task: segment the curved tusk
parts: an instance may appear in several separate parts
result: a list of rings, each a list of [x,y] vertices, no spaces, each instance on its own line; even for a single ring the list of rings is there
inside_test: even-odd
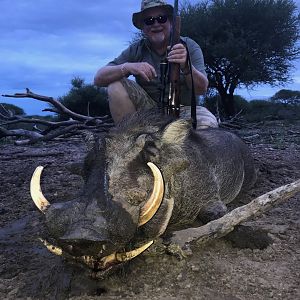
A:
[[[152,194],[145,204],[141,210],[141,214],[140,214],[138,226],[144,225],[146,223],[154,216],[158,209],[163,199],[164,191],[164,183],[162,175],[158,167],[154,164],[150,162],[146,163],[150,168],[153,174],[154,178],[154,182]]]
[[[47,208],[50,204],[47,200],[42,193],[40,185],[40,181],[41,175],[43,168],[42,166],[38,166],[35,170],[31,179],[30,186],[30,191],[32,199],[33,200],[35,204],[41,212],[45,213],[45,212]]]
[[[138,256],[139,255],[152,245],[154,241],[152,239],[151,241],[138,248],[128,252],[123,252],[119,253],[117,252],[102,258],[101,260],[102,264],[103,269],[104,268],[108,265],[110,265],[116,263],[125,262],[130,260]]]
[[[139,255],[152,245],[154,241],[152,239],[151,241],[136,249],[128,252],[120,253],[116,253],[116,257],[117,261],[122,262],[128,261],[138,256]]]

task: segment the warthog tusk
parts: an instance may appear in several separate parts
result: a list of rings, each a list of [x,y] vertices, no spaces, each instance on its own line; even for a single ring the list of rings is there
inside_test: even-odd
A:
[[[113,263],[120,262],[125,262],[130,260],[138,256],[139,255],[152,245],[154,241],[153,240],[149,242],[138,248],[128,252],[123,252],[119,253],[117,252],[110,255],[102,258],[101,261],[103,265],[102,265],[105,269],[105,266]]]
[[[42,166],[38,166],[35,170],[31,179],[30,186],[30,191],[32,199],[33,200],[35,204],[41,212],[45,213],[45,212],[47,208],[50,204],[47,200],[42,193],[40,185],[40,181],[41,175],[43,168]]]
[[[96,266],[100,269],[104,269],[109,266],[114,264],[128,261],[138,256],[139,255],[152,245],[154,241],[152,240],[149,242],[138,248],[128,252],[122,252],[120,253],[116,252],[100,259],[92,256],[82,256],[76,257],[69,254],[65,252],[59,247],[55,246],[51,244],[47,241],[40,238],[39,240],[43,243],[50,252],[56,255],[60,256],[64,256],[75,260],[83,263],[92,268]]]
[[[150,168],[153,174],[154,178],[154,183],[152,193],[150,197],[147,201],[145,205],[142,207],[140,216],[138,226],[144,225],[146,223],[154,216],[158,209],[163,199],[164,191],[164,183],[162,175],[158,167],[154,164],[150,162],[146,163]]]
[[[151,241],[138,248],[128,252],[120,253],[116,253],[116,257],[119,262],[123,262],[128,261],[138,256],[139,255],[152,245],[154,241],[152,239]]]

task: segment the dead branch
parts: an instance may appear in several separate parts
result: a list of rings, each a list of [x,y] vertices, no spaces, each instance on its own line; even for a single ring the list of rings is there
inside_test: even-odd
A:
[[[229,121],[233,122],[233,121],[237,120],[242,113],[243,111],[243,110],[242,108],[239,112],[229,119]]]
[[[236,208],[224,216],[216,220],[210,222],[198,228],[191,228],[175,232],[172,241],[177,244],[183,247],[192,242],[196,242],[202,244],[210,240],[224,236],[233,230],[235,226],[255,216],[261,215],[264,212],[293,196],[300,191],[300,179],[292,183],[280,187],[263,195],[256,198],[246,205]]]
[[[74,112],[65,107],[63,104],[53,98],[36,94],[27,89],[26,88],[26,93],[17,93],[13,95],[1,95],[5,97],[20,98],[30,98],[49,103],[55,108],[44,109],[43,111],[47,111],[68,116],[70,119],[66,121],[60,121],[56,122],[33,118],[28,118],[15,115],[10,111],[1,106],[0,119],[4,120],[0,125],[0,138],[10,136],[26,138],[24,139],[15,141],[15,145],[22,145],[33,144],[42,141],[48,141],[60,136],[68,134],[76,134],[76,130],[89,129],[100,129],[101,132],[113,126],[113,123],[109,116],[97,117],[86,116]],[[18,129],[8,129],[3,126],[15,125],[21,123],[33,124],[32,130]],[[44,129],[37,129],[37,124],[43,125]]]
[[[27,137],[30,139],[38,139],[42,137],[42,135],[41,134],[34,131],[31,131],[23,129],[14,129],[8,130],[2,127],[0,127],[0,138],[5,137],[11,136],[22,137]]]
[[[66,126],[74,124],[78,124],[81,122],[74,120],[70,120],[57,122],[49,121],[41,119],[31,118],[26,118],[18,116],[13,116],[15,117],[11,117],[9,121],[2,123],[0,123],[0,126],[11,125],[21,123],[35,124],[39,124],[52,127],[52,126],[56,128],[60,126]]]
[[[67,115],[73,119],[76,120],[83,122],[87,122],[87,121],[91,122],[95,122],[95,125],[99,125],[99,123],[102,123],[102,119],[106,119],[108,117],[91,117],[79,114],[72,111],[67,108],[61,103],[57,100],[52,97],[45,96],[36,94],[32,92],[27,88],[26,89],[26,93],[17,93],[13,95],[2,95],[3,97],[20,98],[30,98],[38,100],[52,104],[56,109],[58,113],[62,114]]]
[[[54,109],[49,108],[41,110],[44,112],[50,112],[58,114],[61,113],[59,111]]]
[[[77,131],[85,129],[94,129],[98,127],[94,126],[88,126],[84,124],[74,124],[67,127],[63,128],[62,128],[56,131],[52,131],[44,135],[40,134],[36,132],[30,131],[32,133],[36,133],[29,136],[28,131],[26,132],[29,139],[15,141],[16,146],[17,145],[24,145],[33,144],[39,142],[43,142],[52,140],[57,137],[61,136],[68,133],[69,134],[73,132],[75,134],[80,133]],[[105,128],[102,129],[105,130]],[[26,134],[22,135],[25,136],[25,135]]]
[[[230,121],[221,121],[223,122],[219,123],[219,127],[226,129],[241,129],[242,127],[241,125]]]

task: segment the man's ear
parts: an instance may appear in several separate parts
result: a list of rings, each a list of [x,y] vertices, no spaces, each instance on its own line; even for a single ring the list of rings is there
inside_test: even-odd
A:
[[[191,120],[180,119],[171,123],[167,126],[163,132],[162,137],[162,143],[165,144],[175,144],[179,145],[183,143],[188,135],[189,135],[190,131],[192,128],[192,124]]]

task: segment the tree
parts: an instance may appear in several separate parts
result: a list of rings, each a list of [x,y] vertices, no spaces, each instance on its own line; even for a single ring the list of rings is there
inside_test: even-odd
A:
[[[289,90],[285,89],[282,89],[277,92],[270,98],[271,102],[277,103],[281,103],[291,105],[300,105],[300,91]]]
[[[10,112],[15,115],[25,115],[25,113],[23,109],[15,105],[6,103],[0,103],[0,111],[4,111],[4,113],[8,111],[9,112]]]
[[[181,11],[182,21],[182,34],[191,37],[201,46],[204,55],[210,86],[218,90],[227,118],[235,114],[233,91],[239,86],[250,88],[259,84],[277,85],[289,81],[292,61],[299,57],[300,47],[296,45],[299,37],[300,16],[296,14],[296,7],[293,1],[289,0],[213,0],[200,2],[194,5],[188,3],[184,5]]]
[[[78,77],[74,77],[71,81],[72,87],[69,92],[65,96],[59,97],[59,101],[66,107],[72,111],[79,114],[90,116],[102,116],[110,114],[108,104],[107,97],[107,93],[105,89],[97,87],[91,84],[85,84],[84,79]],[[64,116],[60,115],[60,119]]]

